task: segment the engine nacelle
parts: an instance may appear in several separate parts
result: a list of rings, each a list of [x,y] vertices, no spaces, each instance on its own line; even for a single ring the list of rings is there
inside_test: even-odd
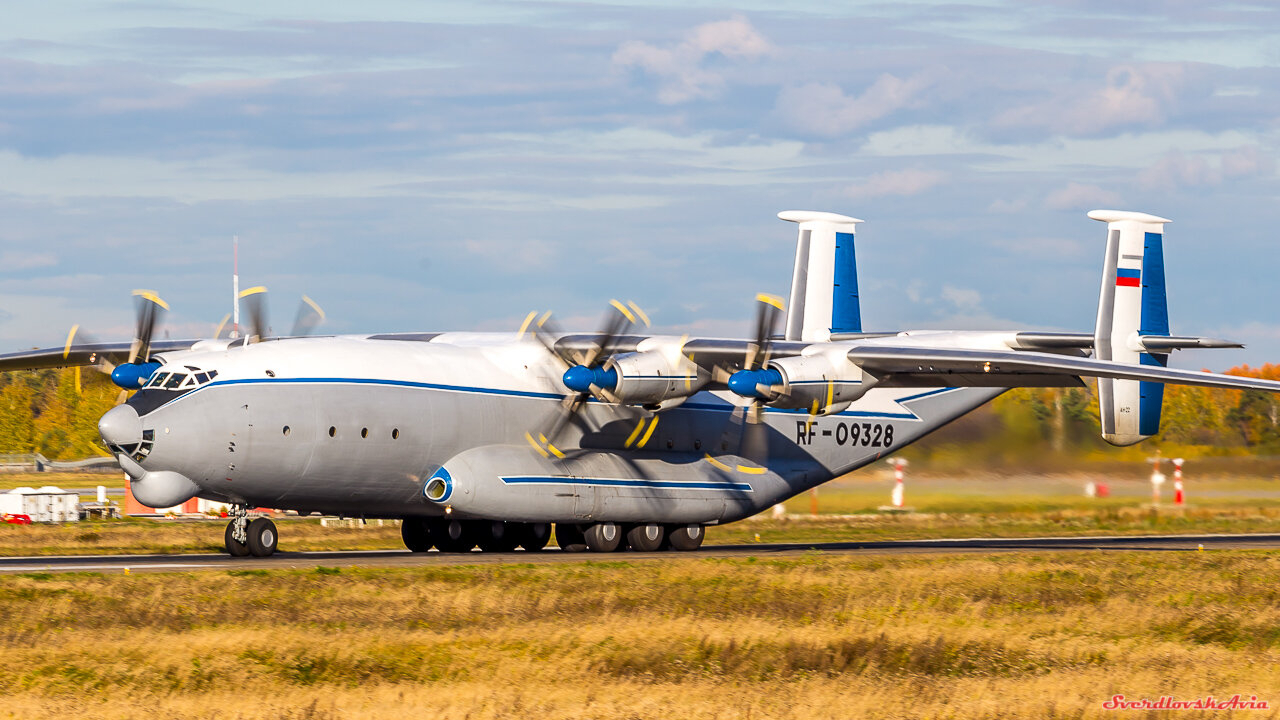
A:
[[[865,373],[862,368],[849,361],[842,353],[837,356],[819,353],[780,358],[770,362],[766,368],[755,370],[744,370],[733,374],[728,383],[730,390],[742,396],[759,398],[772,407],[788,409],[805,409],[816,415],[828,415],[843,411],[853,401],[861,397],[878,383],[878,378]]]
[[[664,409],[678,405],[683,399],[696,393],[710,380],[710,375],[682,354],[683,342],[670,342],[663,338],[652,338],[640,343],[639,351],[612,356],[602,366],[590,367],[581,365],[573,367],[564,373],[562,381],[566,387],[577,392],[590,392],[610,401]]]
[[[656,405],[675,398],[684,398],[696,393],[709,381],[709,375],[682,355],[672,358],[668,354],[656,351],[648,351],[624,354],[612,357],[605,365],[605,369],[617,372],[617,382],[612,392],[620,402],[645,405]]]

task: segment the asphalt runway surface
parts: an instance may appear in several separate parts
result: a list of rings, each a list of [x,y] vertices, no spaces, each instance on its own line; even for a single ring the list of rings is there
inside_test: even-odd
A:
[[[708,545],[695,552],[621,553],[566,553],[554,548],[538,552],[444,554],[439,552],[413,553],[406,550],[331,552],[278,552],[270,558],[233,558],[224,554],[0,557],[0,573],[96,572],[103,573],[221,571],[259,569],[311,569],[317,567],[400,567],[518,563],[540,563],[711,558],[784,557],[815,553],[834,556],[1071,551],[1204,552],[1230,550],[1280,550],[1280,534],[1225,534],[1015,538],[987,538],[807,543],[760,543],[740,545]]]

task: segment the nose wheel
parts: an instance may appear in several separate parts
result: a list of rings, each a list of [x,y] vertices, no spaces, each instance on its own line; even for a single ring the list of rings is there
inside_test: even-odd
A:
[[[278,545],[278,532],[274,523],[269,518],[259,517],[250,522],[248,518],[248,507],[241,505],[232,505],[231,510],[232,518],[226,528],[224,539],[227,553],[233,557],[268,557],[274,553]]]

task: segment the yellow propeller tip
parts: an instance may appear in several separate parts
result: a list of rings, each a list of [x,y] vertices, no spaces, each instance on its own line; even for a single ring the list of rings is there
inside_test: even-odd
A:
[[[166,310],[169,310],[169,305],[162,299],[158,295],[155,291],[149,290],[137,289],[132,292],[132,296],[140,297],[153,303],[161,307]]]
[[[784,303],[781,297],[763,293],[761,293],[756,295],[756,301],[771,305],[780,310],[784,310]]]
[[[609,304],[616,309],[631,322],[635,322],[636,320],[635,315],[622,303],[616,299],[611,299]]]

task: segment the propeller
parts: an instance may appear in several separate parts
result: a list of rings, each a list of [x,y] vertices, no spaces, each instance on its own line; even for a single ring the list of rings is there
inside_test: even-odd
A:
[[[169,310],[168,304],[159,297],[154,291],[146,290],[135,290],[133,293],[136,317],[135,334],[128,359],[128,364],[135,364],[140,357],[145,364],[150,355],[150,346],[154,332],[165,312]]]
[[[247,342],[256,343],[268,336],[267,313],[267,288],[263,286],[258,286],[241,291],[239,297],[246,311],[249,321],[249,332],[246,336]]]
[[[215,327],[213,334],[214,339],[223,339],[230,338],[232,329],[229,324],[232,317],[232,313],[227,313]]]
[[[325,313],[316,302],[307,296],[303,295],[289,336],[297,337],[310,335],[326,318]]]
[[[81,326],[77,324],[71,327],[64,346],[63,358],[68,360],[73,350],[80,350],[83,346],[98,345],[97,340],[81,330]],[[117,367],[104,356],[96,353],[90,353],[89,358],[91,367],[99,372],[109,375]],[[80,365],[73,365],[75,387],[77,395],[82,394],[82,378]]]
[[[268,318],[267,287],[257,286],[240,292],[239,297],[243,305],[248,321],[248,331],[245,335],[250,343],[259,342],[271,334]],[[310,297],[303,295],[290,332],[289,337],[309,336],[327,318],[322,308]],[[222,337],[228,318],[224,317],[215,333],[217,337]]]
[[[739,455],[763,465],[767,462],[768,429],[763,423],[764,403],[779,396],[782,381],[781,372],[767,367],[771,357],[773,336],[784,307],[782,299],[772,295],[758,294],[754,336],[747,344],[741,369],[731,373],[728,369],[717,367],[713,377],[726,384],[732,392],[751,400],[744,410]]]
[[[540,316],[535,312],[527,316],[521,332],[529,331],[566,369],[562,377],[564,386],[573,392],[565,397],[558,408],[538,433],[528,432],[525,436],[529,444],[545,456],[563,458],[564,454],[554,443],[569,422],[575,421],[582,406],[592,396],[614,404],[619,399],[610,392],[617,386],[617,374],[615,370],[604,368],[601,360],[607,361],[616,350],[618,338],[637,322],[649,326],[649,318],[635,302],[623,303],[615,299],[610,301],[599,330],[585,350],[567,350],[557,346],[558,333],[554,331],[550,311]]]
[[[74,354],[87,359],[87,364],[99,372],[110,375],[112,382],[123,389],[117,398],[117,405],[125,401],[129,390],[139,388],[160,364],[149,362],[152,340],[164,314],[170,307],[153,291],[136,289],[133,293],[135,309],[135,331],[124,363],[114,364],[106,355],[100,353],[100,342],[83,330],[80,325],[73,325],[68,334],[64,346],[63,358],[68,359]],[[76,364],[76,386],[80,387],[80,365]]]

